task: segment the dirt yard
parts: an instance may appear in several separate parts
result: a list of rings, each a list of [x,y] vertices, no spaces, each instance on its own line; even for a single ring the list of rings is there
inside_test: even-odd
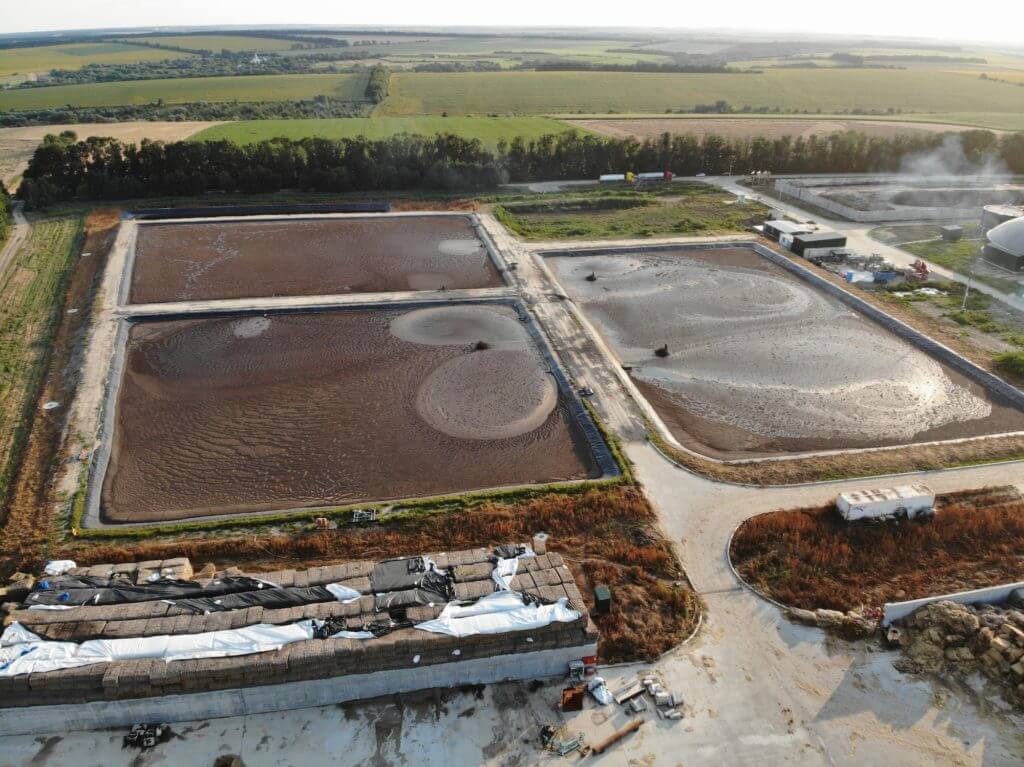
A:
[[[679,135],[690,134],[698,136],[717,135],[729,138],[751,138],[763,136],[768,138],[826,136],[839,132],[856,131],[871,136],[890,138],[894,136],[938,133],[950,131],[960,132],[972,129],[961,125],[882,121],[829,119],[695,118],[624,118],[620,119],[588,119],[567,121],[584,129],[615,138],[636,138],[640,140],[657,137],[666,132]]]
[[[464,305],[403,311],[368,310],[137,322],[131,330],[114,429],[113,454],[104,480],[103,515],[108,521],[137,522],[404,498],[597,476],[595,463],[536,347],[512,307]]]
[[[313,220],[265,220],[244,222],[140,224],[130,298],[135,303],[253,297],[315,295],[406,290],[464,289],[502,286],[502,279],[468,217],[408,217],[394,218],[356,218]]]
[[[221,123],[217,122],[159,122],[137,121],[120,123],[88,123],[68,125],[54,125],[11,128],[0,128],[0,179],[9,184],[23,173],[35,149],[45,135],[71,129],[82,139],[92,136],[107,136],[126,141],[139,142],[144,138],[166,141],[182,140],[206,128]]]

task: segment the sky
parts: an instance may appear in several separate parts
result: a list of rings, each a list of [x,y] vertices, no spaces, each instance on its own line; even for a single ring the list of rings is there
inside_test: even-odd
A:
[[[406,26],[414,25],[445,26],[558,26],[659,27],[706,30],[719,29],[781,33],[826,33],[991,42],[1024,47],[1024,5],[1018,0],[987,0],[983,4],[906,0],[860,0],[853,4],[824,0],[730,0],[726,2],[648,0],[614,3],[603,0],[520,0],[505,3],[476,0],[390,0],[385,3],[367,3],[351,0],[49,0],[38,4],[15,0],[0,0],[0,33],[71,29],[174,25],[276,24]]]

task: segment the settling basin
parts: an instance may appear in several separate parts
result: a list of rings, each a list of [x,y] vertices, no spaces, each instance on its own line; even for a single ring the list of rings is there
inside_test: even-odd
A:
[[[715,457],[736,458],[815,450],[875,447],[1024,430],[1024,412],[883,327],[767,260],[750,247],[682,248],[668,250],[592,255],[554,255],[546,258],[565,290],[593,321],[674,437],[682,444]],[[667,346],[667,357],[655,352]]]

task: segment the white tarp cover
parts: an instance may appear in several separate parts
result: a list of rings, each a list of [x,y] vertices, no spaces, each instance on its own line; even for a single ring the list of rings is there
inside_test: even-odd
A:
[[[75,561],[71,560],[54,560],[47,562],[44,568],[44,574],[50,576],[58,576],[64,574],[77,566]]]
[[[417,624],[416,629],[462,637],[480,634],[493,634],[542,628],[554,622],[573,622],[581,617],[580,613],[569,607],[566,597],[551,605],[524,604],[521,594],[510,591],[498,591],[481,598],[471,605],[461,606],[453,602],[448,604],[437,619]]]
[[[77,643],[44,640],[15,621],[0,635],[0,677],[50,671],[123,660],[146,659],[161,659],[168,661],[243,655],[276,650],[290,643],[314,638],[312,619],[281,626],[261,624],[243,628],[194,634],[118,639],[100,639]]]
[[[511,590],[511,582],[518,570],[518,563],[519,557],[513,558],[499,558],[492,572],[492,578],[496,584],[499,590],[507,591]]]

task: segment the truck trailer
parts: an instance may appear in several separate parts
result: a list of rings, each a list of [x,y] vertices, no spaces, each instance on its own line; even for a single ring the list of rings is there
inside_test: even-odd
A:
[[[836,502],[837,510],[844,520],[851,522],[864,520],[873,521],[924,519],[932,517],[935,512],[935,494],[923,483],[892,488],[845,492],[838,495]]]

